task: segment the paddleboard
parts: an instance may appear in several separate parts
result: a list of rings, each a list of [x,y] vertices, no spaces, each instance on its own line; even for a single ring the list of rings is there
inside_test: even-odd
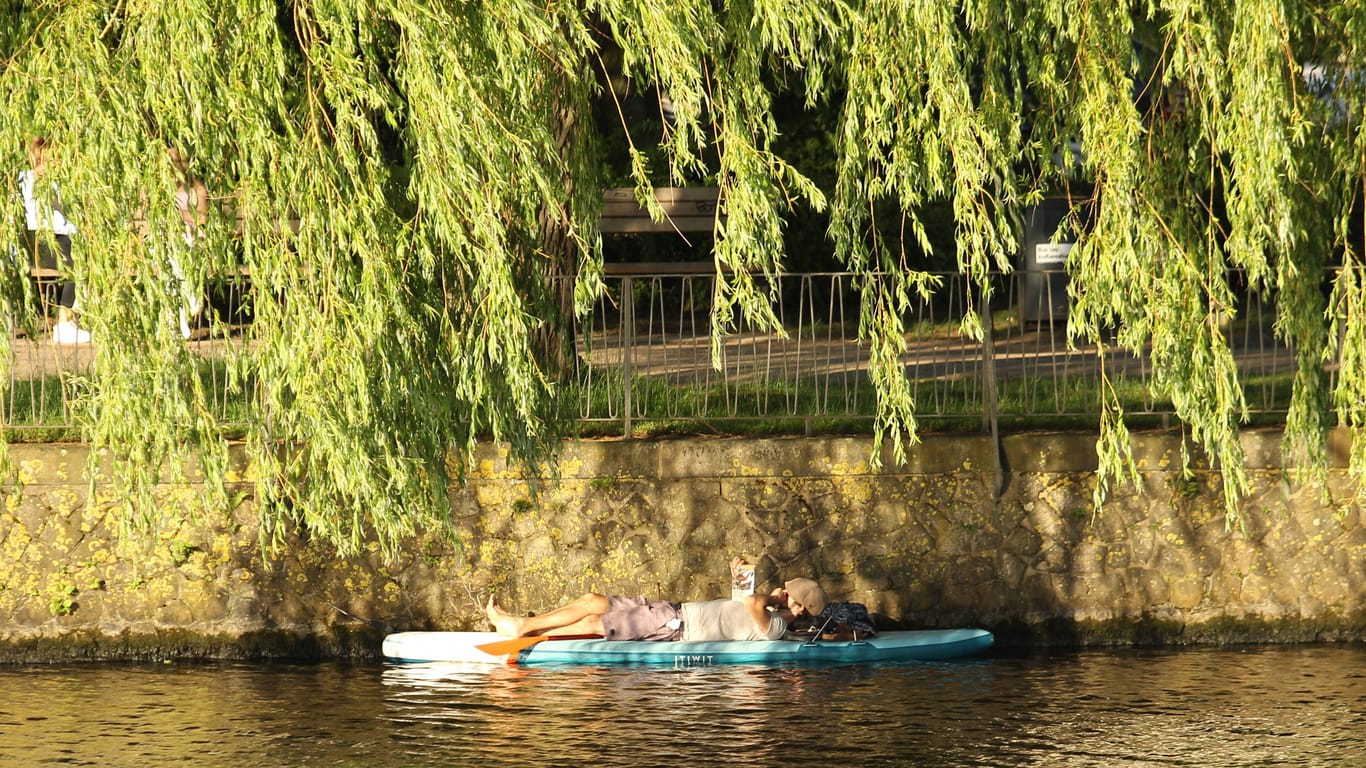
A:
[[[890,631],[856,641],[809,641],[795,640],[761,641],[664,642],[585,640],[548,640],[529,647],[512,656],[493,656],[477,649],[479,645],[507,639],[490,632],[405,632],[388,635],[383,642],[383,656],[393,662],[478,662],[495,664],[542,665],[660,665],[678,668],[739,664],[768,665],[816,664],[852,664],[891,661],[944,660],[968,657],[984,652],[993,643],[992,633],[979,629],[950,629],[946,630]]]

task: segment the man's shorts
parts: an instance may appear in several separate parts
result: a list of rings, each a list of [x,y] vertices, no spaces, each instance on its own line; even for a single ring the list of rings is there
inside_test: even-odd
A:
[[[608,612],[600,616],[605,640],[676,641],[682,638],[682,619],[679,604],[663,601],[649,600],[642,596],[631,597],[613,595],[608,597],[609,603]]]

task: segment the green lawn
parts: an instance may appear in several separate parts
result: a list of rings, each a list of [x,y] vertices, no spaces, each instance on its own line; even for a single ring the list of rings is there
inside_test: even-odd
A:
[[[863,371],[764,383],[678,385],[662,376],[636,376],[630,394],[630,428],[633,436],[676,435],[736,435],[865,434],[871,432],[877,408],[872,385]],[[1088,375],[1065,376],[1020,376],[998,380],[997,424],[1010,429],[1094,428],[1099,408],[1096,377]],[[70,411],[71,382],[55,375],[15,381],[3,397],[5,433],[11,442],[73,441],[79,439]],[[927,431],[974,431],[985,424],[985,388],[978,379],[912,381],[919,429]],[[595,371],[590,379],[563,391],[563,418],[576,423],[575,432],[583,436],[621,435],[626,427],[626,394],[620,369]],[[210,358],[198,362],[197,375],[226,434],[237,435],[251,412],[253,397],[226,393],[226,361]],[[1281,424],[1290,399],[1291,374],[1249,376],[1244,383],[1255,424]],[[1137,376],[1112,381],[1133,427],[1167,426],[1174,418],[1170,401],[1153,399]]]

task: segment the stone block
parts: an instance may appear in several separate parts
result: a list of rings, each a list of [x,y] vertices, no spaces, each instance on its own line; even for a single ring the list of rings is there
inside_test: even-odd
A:
[[[1169,583],[1168,597],[1174,608],[1184,611],[1188,611],[1200,605],[1205,596],[1204,581],[1197,576],[1188,575],[1175,578]]]

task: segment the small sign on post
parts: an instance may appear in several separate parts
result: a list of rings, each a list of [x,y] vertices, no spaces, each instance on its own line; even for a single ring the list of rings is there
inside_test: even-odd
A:
[[[1065,265],[1069,254],[1075,243],[1042,243],[1035,246],[1035,265]]]

